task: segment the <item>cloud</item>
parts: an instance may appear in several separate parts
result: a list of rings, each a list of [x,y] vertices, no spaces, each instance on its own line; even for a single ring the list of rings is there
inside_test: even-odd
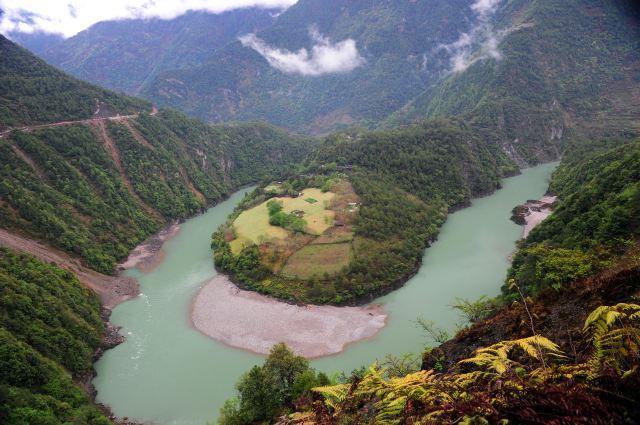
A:
[[[451,67],[450,72],[463,72],[473,64],[479,61],[490,59],[500,60],[502,56],[498,48],[500,42],[506,33],[504,32],[495,32],[491,23],[491,19],[497,10],[502,0],[476,0],[470,7],[474,12],[476,16],[476,22],[472,27],[469,32],[461,33],[457,40],[449,44],[440,45],[436,50],[445,50],[450,56],[450,63]]]
[[[314,43],[310,53],[305,47],[294,53],[288,50],[271,47],[254,34],[248,34],[239,38],[243,46],[252,48],[266,59],[271,66],[285,73],[293,74],[295,73],[307,76],[317,76],[327,74],[349,72],[365,63],[364,59],[357,50],[356,43],[353,39],[347,39],[333,44],[330,39],[320,34],[316,28],[312,27],[309,31],[310,37]]]
[[[70,37],[96,23],[104,20],[147,19],[155,18],[164,19],[172,19],[189,11],[206,11],[212,13],[219,13],[229,10],[250,7],[275,8],[285,8],[294,4],[298,0],[110,0],[106,1],[84,0],[0,0],[0,10],[4,11],[0,19],[0,33],[23,32],[27,33],[40,32],[60,34],[65,37]]]

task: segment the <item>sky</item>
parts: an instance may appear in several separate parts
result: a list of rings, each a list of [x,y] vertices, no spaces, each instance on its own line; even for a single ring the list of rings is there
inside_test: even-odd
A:
[[[13,32],[33,33],[38,31],[57,34],[67,37],[72,36],[94,24],[101,21],[140,18],[150,18],[171,19],[181,15],[188,11],[205,11],[213,13],[218,13],[234,9],[246,7],[285,8],[294,4],[298,0],[0,0],[0,9],[5,12],[0,20],[0,33],[7,34]]]

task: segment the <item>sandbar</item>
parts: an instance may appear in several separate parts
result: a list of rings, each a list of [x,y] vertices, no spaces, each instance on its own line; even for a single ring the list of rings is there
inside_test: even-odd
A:
[[[311,359],[331,355],[343,351],[348,344],[373,337],[386,325],[387,315],[380,305],[372,304],[367,306],[349,307],[307,305],[303,306],[290,304],[250,291],[243,290],[234,285],[225,275],[218,275],[206,283],[200,290],[194,300],[192,307],[192,320],[194,327],[204,334],[227,345],[261,354],[267,354],[274,344],[284,342],[297,354]]]

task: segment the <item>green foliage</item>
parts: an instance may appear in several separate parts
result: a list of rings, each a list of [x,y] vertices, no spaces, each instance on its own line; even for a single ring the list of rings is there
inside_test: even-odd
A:
[[[567,160],[563,162],[553,176],[549,189],[560,197],[553,214],[531,232],[516,254],[507,279],[515,279],[525,292],[535,292],[547,286],[559,288],[569,282],[592,276],[610,266],[626,249],[628,240],[636,240],[640,234],[640,140],[608,150],[600,144],[589,144],[585,146],[576,146],[566,153]],[[573,151],[578,150],[574,158]]]
[[[640,306],[633,304],[620,304],[613,306],[602,306],[593,311],[585,322],[583,342],[590,346],[583,361],[575,364],[566,364],[567,358],[554,342],[540,335],[499,342],[488,347],[477,349],[472,357],[461,360],[449,371],[441,373],[429,369],[397,376],[376,364],[370,367],[362,378],[348,385],[323,386],[312,390],[322,397],[324,406],[314,406],[314,410],[308,413],[309,419],[322,423],[398,424],[403,423],[458,423],[477,424],[500,423],[545,423],[552,417],[567,423],[580,422],[587,410],[594,414],[589,420],[617,423],[623,423],[624,414],[633,414],[638,402],[638,394],[632,390],[638,378],[640,362]],[[555,400],[558,391],[562,394]]]
[[[439,44],[453,42],[458,36],[461,28],[467,29],[472,12],[466,0],[436,0],[428,3],[396,1],[382,2],[369,0],[353,2],[341,0],[312,0],[298,3],[281,14],[272,26],[257,34],[274,47],[296,51],[303,47],[309,50],[315,42],[308,37],[309,27],[313,25],[334,42],[350,38],[356,41],[358,50],[366,59],[366,64],[350,72],[313,76],[285,73],[271,67],[264,58],[238,41],[229,44],[214,54],[210,61],[199,66],[169,71],[160,74],[146,85],[142,92],[159,105],[171,106],[208,121],[250,120],[261,119],[280,126],[322,134],[360,123],[365,124],[375,123],[408,102],[421,87],[427,87],[437,81],[448,64],[439,57],[431,57]]]
[[[0,131],[6,127],[15,127],[23,125],[48,123],[60,121],[92,118],[100,102],[100,109],[107,109],[113,113],[127,114],[151,109],[149,102],[115,93],[70,77],[50,66],[27,51],[0,35],[0,94]]]
[[[492,21],[494,34],[501,34],[499,48],[501,60],[488,59],[472,62],[466,70],[449,74],[414,98],[412,102],[392,115],[386,125],[396,125],[428,117],[460,116],[473,125],[486,139],[495,141],[509,150],[511,155],[531,163],[557,158],[567,141],[582,141],[589,138],[628,138],[637,135],[639,120],[638,104],[627,94],[638,84],[632,68],[639,59],[638,12],[632,1],[611,2],[576,0],[552,0],[541,2],[516,0],[502,3]]]
[[[292,230],[299,233],[303,233],[307,224],[306,220],[302,219],[292,212],[287,214],[282,211],[282,202],[275,200],[269,200],[267,205],[269,216],[269,224]]]
[[[75,423],[105,425],[109,422],[96,407],[92,405],[87,396],[73,381],[72,377],[80,378],[91,372],[94,352],[100,344],[103,332],[103,325],[99,315],[100,305],[98,297],[84,286],[70,273],[57,267],[43,263],[28,255],[17,254],[5,248],[0,249],[0,422],[8,424],[52,424]]]
[[[313,186],[329,189],[340,178],[349,180],[361,201],[354,222],[355,238],[353,244],[353,255],[347,268],[332,276],[319,277],[314,280],[304,280],[283,276],[261,267],[255,276],[263,276],[264,281],[246,280],[247,270],[236,268],[223,228],[213,235],[214,258],[217,266],[232,275],[244,286],[280,298],[302,302],[343,304],[388,292],[407,280],[418,268],[425,248],[435,239],[449,209],[468,204],[473,196],[489,193],[499,187],[500,177],[514,166],[501,152],[493,152],[460,121],[435,120],[401,130],[384,132],[342,133],[330,136],[311,155],[300,174],[285,181],[282,186],[297,189]],[[270,205],[271,224],[287,226],[288,218],[273,201]],[[242,204],[232,218],[242,210],[264,200],[265,196],[260,190],[251,195],[255,199]]]
[[[461,312],[467,321],[471,323],[477,322],[485,319],[491,315],[496,310],[497,306],[496,301],[483,295],[476,300],[472,301],[465,299],[457,298],[456,303],[451,307]]]
[[[237,385],[238,397],[228,400],[221,409],[219,423],[223,425],[249,424],[257,422],[269,421],[286,409],[292,407],[294,402],[309,396],[311,388],[329,384],[328,378],[322,373],[316,373],[309,365],[308,361],[302,357],[296,355],[281,343],[273,346],[269,355],[262,366],[254,366],[251,370],[241,377]]]

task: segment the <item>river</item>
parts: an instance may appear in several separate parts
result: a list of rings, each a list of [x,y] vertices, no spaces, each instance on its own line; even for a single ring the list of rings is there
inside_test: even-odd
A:
[[[95,366],[97,375],[93,382],[97,390],[97,401],[110,405],[117,416],[164,425],[200,425],[214,421],[224,400],[233,395],[234,385],[240,375],[264,359],[260,356],[225,346],[202,335],[190,326],[190,307],[192,299],[203,282],[215,275],[209,246],[211,232],[222,224],[248,189],[244,189],[201,215],[185,222],[177,236],[166,242],[163,248],[166,254],[163,262],[151,272],[144,274],[135,269],[126,272],[140,281],[142,295],[114,308],[110,321],[121,327],[127,341],[105,353]],[[539,199],[546,190],[551,173],[557,164],[553,163],[523,170],[521,175],[504,180],[502,189],[490,196],[474,200],[470,207],[451,214],[441,230],[438,240],[425,253],[421,269],[404,287],[377,300],[389,314],[388,324],[375,338],[351,345],[342,353],[313,361],[313,367],[329,372],[348,371],[382,358],[387,354],[419,353],[428,341],[415,322],[419,316],[452,333],[463,320],[451,306],[459,298],[475,299],[482,295],[497,295],[509,265],[508,258],[523,229],[509,220],[511,208],[529,199]]]

